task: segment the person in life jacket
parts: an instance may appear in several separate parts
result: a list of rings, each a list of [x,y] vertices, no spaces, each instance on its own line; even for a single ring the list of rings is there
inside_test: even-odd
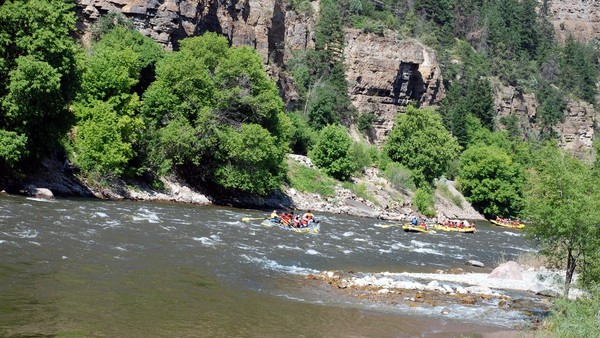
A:
[[[278,215],[276,210],[273,210],[273,211],[270,216],[270,219],[273,221],[279,221],[280,218],[279,215]]]
[[[417,217],[413,217],[411,220],[411,224],[415,226],[418,224],[418,220]]]

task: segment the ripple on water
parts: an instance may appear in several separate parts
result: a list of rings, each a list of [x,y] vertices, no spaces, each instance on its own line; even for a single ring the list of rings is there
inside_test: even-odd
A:
[[[318,273],[318,270],[307,268],[301,267],[294,265],[291,266],[283,265],[274,260],[269,259],[265,257],[254,257],[244,254],[240,256],[250,263],[258,264],[262,268],[268,270],[272,270],[286,273],[296,275],[301,275],[314,274]]]
[[[345,237],[349,237],[354,235],[354,232],[350,231],[348,231],[344,233],[343,236]]]

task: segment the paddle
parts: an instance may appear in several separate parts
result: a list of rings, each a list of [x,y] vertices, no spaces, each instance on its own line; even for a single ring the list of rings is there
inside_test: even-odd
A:
[[[256,218],[252,218],[246,217],[241,219],[243,220],[241,221],[245,222],[253,220],[261,220],[268,219],[264,217]]]

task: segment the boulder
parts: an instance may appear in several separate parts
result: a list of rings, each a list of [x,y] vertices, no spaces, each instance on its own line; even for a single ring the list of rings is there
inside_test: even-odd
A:
[[[513,261],[509,261],[501,264],[492,271],[488,276],[488,278],[508,279],[513,280],[522,280],[522,276],[521,271],[519,264]]]

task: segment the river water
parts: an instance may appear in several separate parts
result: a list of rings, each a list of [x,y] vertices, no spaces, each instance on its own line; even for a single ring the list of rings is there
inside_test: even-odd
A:
[[[317,234],[301,234],[277,228],[260,227],[260,221],[242,222],[242,217],[263,217],[269,212],[222,207],[82,199],[62,199],[47,201],[15,196],[0,195],[0,336],[141,337],[436,337],[484,336],[495,331],[507,332],[520,318],[495,319],[493,314],[472,320],[447,318],[435,311],[428,313],[405,308],[383,307],[366,302],[340,297],[326,285],[320,286],[305,279],[305,275],[331,270],[362,272],[433,272],[438,269],[463,267],[466,260],[475,259],[489,266],[532,250],[531,246],[519,232],[481,223],[476,234],[438,233],[434,235],[405,233],[399,227],[381,228],[383,221],[335,214],[316,214],[321,221],[321,232]]]

